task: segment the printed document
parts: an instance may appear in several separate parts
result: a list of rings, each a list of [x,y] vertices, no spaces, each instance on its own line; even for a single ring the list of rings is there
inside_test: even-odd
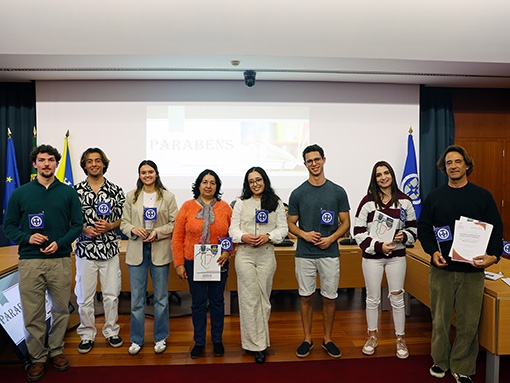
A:
[[[449,254],[452,260],[456,261],[472,263],[474,258],[485,254],[493,227],[493,225],[465,217],[460,217],[460,219],[455,222],[455,228],[452,247]]]

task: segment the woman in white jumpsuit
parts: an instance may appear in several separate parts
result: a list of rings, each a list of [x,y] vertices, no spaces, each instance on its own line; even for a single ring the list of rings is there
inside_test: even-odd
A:
[[[266,349],[270,346],[269,328],[268,323],[271,309],[270,298],[274,274],[276,269],[276,259],[274,253],[274,244],[282,243],[288,232],[285,209],[283,203],[275,193],[266,172],[261,167],[253,167],[247,171],[244,179],[242,195],[235,203],[229,233],[234,243],[238,244],[235,259],[235,266],[238,283],[238,295],[240,319],[241,339],[243,349],[249,352],[253,352],[256,363],[265,363]]]

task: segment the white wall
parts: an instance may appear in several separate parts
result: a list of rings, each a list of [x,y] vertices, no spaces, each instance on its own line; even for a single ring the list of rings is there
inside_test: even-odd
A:
[[[247,88],[242,81],[41,81],[36,84],[38,144],[48,143],[62,150],[65,131],[70,130],[69,141],[73,164],[75,183],[86,177],[79,166],[79,158],[86,148],[94,146],[102,148],[112,161],[106,177],[123,187],[126,192],[135,187],[138,163],[146,157],[146,106],[163,103],[203,105],[225,105],[235,103],[250,105],[296,105],[309,107],[310,113],[310,143],[317,143],[324,148],[327,161],[325,166],[326,176],[346,189],[349,196],[352,216],[361,198],[365,195],[372,166],[377,160],[385,160],[392,164],[400,182],[406,156],[408,130],[412,125],[416,150],[419,148],[419,85],[405,85],[341,83],[258,82],[253,88]],[[223,181],[224,198],[228,203],[238,195],[242,185],[242,178],[222,177]],[[198,174],[189,174],[183,189],[174,188],[179,182],[168,181],[164,184],[176,194],[179,205],[191,197],[189,181],[195,179]],[[271,178],[277,193],[286,201],[292,188],[280,186]]]

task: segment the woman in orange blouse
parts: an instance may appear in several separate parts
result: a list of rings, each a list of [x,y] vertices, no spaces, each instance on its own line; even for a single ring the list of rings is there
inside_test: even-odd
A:
[[[193,281],[194,253],[194,244],[219,244],[219,238],[227,238],[232,214],[232,209],[227,203],[221,200],[221,181],[214,171],[207,169],[200,173],[192,187],[194,199],[186,201],[182,206],[177,215],[173,235],[172,244],[175,268],[178,275],[182,280],[188,280],[190,292],[192,297],[192,318],[194,329],[194,340],[195,344],[190,354],[192,358],[199,358],[204,350],[206,341],[207,307],[208,300],[211,320],[211,334],[215,356],[221,356],[225,353],[222,338],[224,323],[224,292],[228,271],[230,252],[223,250],[218,260],[221,270],[221,281]]]

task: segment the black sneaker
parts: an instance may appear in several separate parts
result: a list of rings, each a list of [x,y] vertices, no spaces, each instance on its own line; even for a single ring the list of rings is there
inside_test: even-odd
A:
[[[115,335],[108,338],[107,339],[110,345],[115,348],[121,347],[123,344],[123,340],[117,335]]]
[[[91,351],[93,347],[94,342],[93,341],[88,339],[84,339],[83,341],[82,339],[78,347],[79,354],[80,353],[85,354]]]
[[[340,350],[333,342],[328,342],[326,345],[323,340],[322,344],[322,348],[328,353],[328,355],[334,358],[339,358],[343,355],[342,354]]]
[[[444,378],[445,376],[445,371],[435,364],[429,369],[429,371],[430,375],[437,378]]]
[[[472,383],[472,379],[468,376],[455,373],[452,372],[453,377],[456,379],[456,383]]]
[[[297,356],[302,358],[308,356],[310,352],[313,348],[313,343],[314,342],[310,343],[306,341],[303,341],[301,345],[298,348],[296,352],[296,354]]]
[[[222,342],[217,342],[219,343],[213,343],[213,351],[215,356],[223,356],[225,352],[225,350]]]
[[[201,357],[203,353],[204,349],[204,346],[200,346],[195,344],[195,345],[191,351],[190,354],[191,358],[195,359]]]

